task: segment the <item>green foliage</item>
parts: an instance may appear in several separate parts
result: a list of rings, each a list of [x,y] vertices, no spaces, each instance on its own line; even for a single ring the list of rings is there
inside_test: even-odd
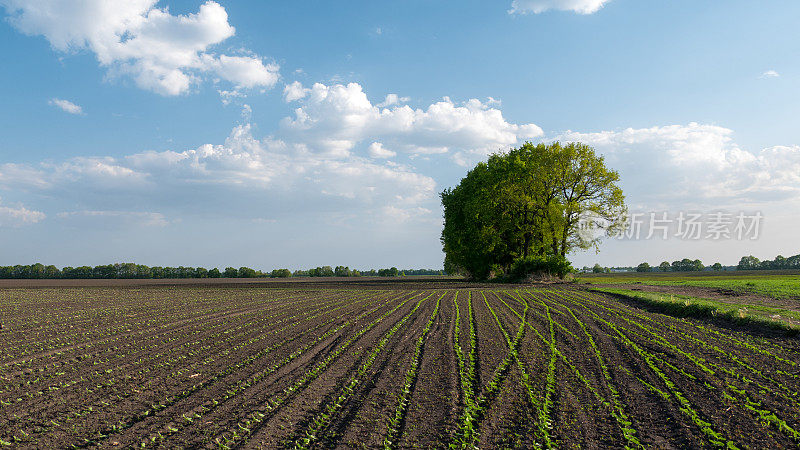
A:
[[[496,265],[505,273],[517,259],[535,255],[559,255],[563,257],[574,248],[597,248],[601,238],[580,231],[581,221],[588,217],[609,236],[618,233],[624,225],[625,206],[618,173],[607,168],[602,157],[596,155],[592,148],[578,143],[538,145],[528,143],[506,154],[496,154],[469,171],[458,186],[441,192],[445,223],[441,238],[445,255],[445,271],[452,274],[463,274],[475,279],[487,279]]]
[[[737,267],[738,270],[752,270],[760,268],[760,260],[751,255],[749,256],[742,257]]]
[[[292,272],[288,269],[284,268],[285,269],[275,269],[271,272],[270,277],[273,278],[288,278],[292,276]]]
[[[670,262],[664,261],[659,264],[659,269],[663,272],[668,272],[671,268]]]
[[[395,277],[399,275],[399,271],[396,267],[392,267],[388,269],[379,269],[378,272],[378,276],[385,277]]]
[[[785,309],[749,304],[737,304],[717,301],[709,299],[678,295],[666,295],[662,293],[610,288],[594,288],[593,291],[622,296],[632,299],[647,305],[657,307],[661,311],[676,317],[717,318],[741,324],[758,324],[785,331],[789,334],[797,334],[800,329],[800,312]]]
[[[352,271],[346,266],[338,266],[334,269],[334,273],[336,277],[348,277],[352,276]]]
[[[241,278],[255,278],[257,275],[255,270],[247,267],[240,267],[238,270],[238,277]]]
[[[646,262],[643,262],[636,267],[636,271],[639,272],[650,272],[652,269],[650,265]]]
[[[685,258],[680,261],[674,261],[671,265],[671,270],[674,272],[680,272],[701,271],[705,268],[701,261],[697,259],[693,260],[687,259],[689,258]]]
[[[594,273],[603,273],[606,271],[604,267],[603,267],[598,263],[597,263],[593,266],[592,271]]]
[[[227,267],[224,271],[224,277],[227,278],[234,278],[238,277],[238,270],[232,267]]]
[[[532,255],[516,259],[509,270],[509,281],[517,281],[522,280],[531,274],[542,274],[555,276],[563,278],[567,274],[573,272],[574,270],[567,259],[560,255]]]
[[[323,266],[315,268],[308,270],[308,277],[331,277],[335,276],[333,268],[330,266]]]

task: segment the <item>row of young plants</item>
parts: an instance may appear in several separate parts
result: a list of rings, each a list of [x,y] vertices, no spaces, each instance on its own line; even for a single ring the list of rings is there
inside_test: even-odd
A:
[[[179,340],[190,339],[197,335],[206,334],[213,329],[224,326],[230,321],[222,317],[209,322],[207,318],[201,317],[186,324],[182,327],[162,332],[162,330],[150,330],[150,334],[145,335],[143,339],[127,339],[126,342],[115,346],[99,347],[96,352],[79,354],[69,358],[63,356],[58,360],[40,367],[7,375],[5,379],[10,382],[2,386],[0,393],[12,392],[14,387],[30,391],[30,386],[41,381],[52,381],[56,378],[75,373],[81,373],[95,366],[94,375],[107,373],[104,367],[111,367],[115,369],[125,368],[121,362],[138,354],[149,355],[134,362],[135,366],[145,361],[166,356],[162,353],[151,353],[159,347],[167,346]],[[258,309],[259,305],[254,305],[254,309],[245,314],[252,315],[263,314],[264,310]],[[259,323],[273,319],[284,311],[278,311],[278,313],[260,319]],[[172,346],[171,351],[181,351],[183,348]],[[30,380],[30,374],[37,373],[37,379]],[[14,386],[14,378],[23,379]],[[75,384],[70,380],[60,384]],[[186,327],[193,331],[187,333]],[[254,322],[249,325],[253,326],[258,322]]]
[[[458,297],[458,291],[453,300],[455,312],[455,326],[453,340],[453,345],[459,370],[458,375],[460,387],[460,395],[463,404],[463,408],[460,415],[463,417],[467,410],[472,410],[476,408],[475,401],[476,392],[480,392],[480,383],[477,377],[478,370],[476,366],[478,359],[477,335],[475,327],[474,311],[472,303],[472,291],[467,291],[467,315],[469,327],[469,353],[465,356],[460,343],[461,330],[460,329],[460,311],[457,299]]]
[[[707,364],[716,370],[722,371],[743,383],[756,385],[758,393],[768,392],[795,406],[794,414],[800,414],[800,402],[797,397],[796,391],[793,387],[786,384],[786,380],[796,381],[800,379],[800,375],[788,371],[796,367],[796,362],[777,355],[775,353],[737,338],[731,334],[723,335],[717,331],[682,320],[678,321],[686,326],[680,329],[672,322],[658,323],[649,317],[631,310],[629,314],[637,319],[659,328],[666,328],[674,333],[688,345],[701,348],[715,357],[734,364],[747,373],[741,373],[719,364],[711,362]],[[724,350],[712,342],[711,336],[715,337],[720,343],[729,345],[742,350],[738,354],[732,350]],[[749,356],[742,352],[748,350],[762,358],[767,361],[751,362]],[[755,367],[770,367],[772,376]],[[757,380],[764,380],[773,387],[768,387]],[[782,366],[783,368],[774,367],[775,365]],[[785,379],[780,381],[779,376]]]
[[[555,448],[556,444],[551,436],[552,424],[550,417],[553,402],[552,398],[555,392],[555,364],[553,358],[555,354],[555,342],[552,338],[547,344],[550,350],[551,356],[548,360],[548,372],[546,378],[543,398],[539,398],[530,378],[528,367],[518,353],[513,356],[520,374],[521,380],[531,406],[536,412],[535,430],[533,444],[537,447]],[[511,310],[521,321],[523,326],[530,326],[529,321],[524,312],[529,310],[530,303],[516,291],[515,296],[507,295],[517,301],[523,308],[523,315],[518,314],[515,310]],[[493,309],[489,307],[503,333],[508,346],[511,348],[512,342],[510,337],[503,327]],[[495,297],[508,307],[507,303],[503,299],[500,293],[495,292]],[[552,326],[552,319],[548,322],[552,337],[554,330]],[[546,309],[546,314],[549,318],[549,310]]]
[[[125,390],[122,397],[114,391],[105,399],[100,398],[79,411],[72,411],[63,421],[68,422],[79,417],[83,417],[98,413],[110,406],[116,401],[122,401],[131,396],[136,397],[138,393],[146,392],[151,393],[152,383],[161,382],[174,376],[180,376],[190,370],[199,370],[196,367],[179,363],[187,359],[187,354],[179,353],[175,359],[163,359],[161,354],[154,354],[159,364],[146,366],[137,373],[132,374],[128,372],[121,376],[122,386]],[[247,346],[252,346],[258,342],[282,330],[269,331],[265,328],[275,327],[275,323],[266,322],[264,332],[260,332],[259,328],[246,327],[247,323],[242,326],[238,327],[240,333],[232,333],[230,328],[222,330],[208,337],[216,349],[222,349],[222,353],[213,356],[209,356],[197,364],[204,366],[229,356],[238,358],[242,356],[237,352]],[[150,377],[145,384],[131,386],[131,383],[136,381],[133,375],[140,375],[136,378],[142,379],[151,372],[158,373],[160,369],[169,368],[177,365],[177,370],[165,377]],[[188,352],[189,356],[205,357],[212,346],[202,346]],[[111,387],[115,384],[114,379],[110,381],[99,386]],[[291,321],[290,326],[296,324],[294,317],[279,322]],[[256,335],[248,340],[246,336]],[[233,345],[237,341],[241,341],[238,345]],[[184,346],[182,350],[188,350]]]
[[[309,337],[320,339],[315,334],[318,330],[343,319],[342,315],[335,315],[313,327],[305,329],[280,342],[259,349],[255,344],[286,332],[290,329],[317,318],[321,313],[307,317],[303,320],[294,320],[287,325],[223,351],[218,361],[229,359],[234,360],[223,364],[222,368],[214,368],[209,377],[199,380],[180,391],[167,396],[161,400],[151,404],[146,408],[131,416],[124,418],[100,431],[98,436],[94,439],[85,440],[79,446],[95,445],[105,440],[111,435],[118,434],[152,417],[156,413],[167,409],[203,390],[211,388],[221,381],[233,374],[237,374],[268,356],[297,340]],[[246,347],[253,347],[257,352],[243,358],[241,350]],[[161,436],[151,437],[141,443],[146,444],[156,442],[167,434]],[[370,303],[378,302],[386,299],[380,296],[375,296],[366,300]],[[198,414],[190,412],[175,417],[189,418],[188,423],[192,423],[191,416]],[[324,336],[334,333],[345,325],[330,330]],[[246,385],[248,380],[240,381],[239,386]],[[215,407],[220,401],[211,400]],[[301,353],[305,349],[300,349],[297,353]],[[230,388],[226,394],[230,396]]]
[[[415,315],[420,306],[434,294],[432,293],[418,301],[412,310],[402,317],[392,328],[388,330],[368,354],[357,370],[343,385],[336,396],[316,414],[307,427],[295,440],[294,447],[300,449],[307,449],[314,445],[321,439],[324,432],[364,381],[367,374],[377,358],[382,352],[395,334],[404,326],[407,321]],[[435,310],[438,311],[440,296],[437,300]]]
[[[484,416],[486,410],[493,402],[501,388],[512,362],[518,357],[519,346],[525,334],[525,325],[529,309],[526,306],[515,336],[508,346],[509,350],[507,354],[494,369],[492,378],[488,381],[480,396],[475,399],[471,406],[467,404],[459,421],[459,426],[450,444],[450,448],[474,448],[479,440],[479,426]],[[481,292],[484,301],[496,321],[501,332],[505,333],[498,317],[489,304],[483,292]]]
[[[440,303],[445,294],[443,294],[437,300],[434,310],[424,328],[417,342],[411,362],[405,376],[405,383],[399,394],[394,416],[390,417],[385,437],[383,441],[384,449],[390,449],[397,448],[400,440],[403,424],[408,410],[410,398],[417,382],[425,344],[429,332],[432,327],[439,310]]]
[[[223,332],[215,334],[213,330],[226,326],[231,320],[222,317],[211,323],[202,318],[190,333],[183,328],[176,328],[166,333],[162,334],[157,331],[151,335],[147,335],[144,340],[131,340],[119,347],[108,347],[94,354],[85,354],[73,359],[72,365],[63,365],[62,371],[52,370],[46,371],[47,366],[39,369],[40,375],[35,380],[27,379],[18,383],[14,391],[24,390],[22,397],[17,397],[4,401],[0,401],[0,405],[9,405],[14,398],[18,402],[24,399],[34,399],[54,389],[75,386],[81,383],[91,383],[99,388],[109,384],[106,380],[112,374],[131,374],[133,368],[155,359],[161,362],[177,353],[177,359],[185,359],[188,351],[200,342],[187,342],[181,345],[174,345],[181,341],[185,341],[199,335],[205,340],[219,341],[221,335],[244,329],[250,331],[257,326],[268,326],[276,317],[286,313],[279,310],[278,312],[243,324],[236,328],[223,328]],[[243,320],[247,316],[265,313],[254,304],[254,309],[236,317]],[[37,391],[32,387],[41,381],[45,381],[50,385]],[[170,346],[167,352],[155,352],[156,348]],[[57,379],[74,373],[73,378],[63,381]],[[131,361],[136,355],[145,355],[138,359]],[[63,398],[65,392],[61,391],[58,396]],[[88,387],[87,392],[92,393],[93,388]]]
[[[313,381],[328,369],[332,363],[336,360],[358,340],[392,314],[404,306],[413,299],[422,295],[422,293],[418,293],[401,301],[393,308],[367,324],[361,327],[358,331],[351,335],[334,349],[327,353],[326,357],[310,368],[292,384],[281,391],[269,397],[253,410],[245,414],[243,419],[239,420],[234,427],[222,433],[213,440],[220,448],[230,448],[245,442],[262,427],[264,423],[288,401],[304,389]]]
[[[638,335],[642,339],[659,344],[683,357],[697,368],[709,375],[704,383],[711,384],[710,389],[722,391],[722,397],[734,404],[744,408],[757,416],[757,423],[773,427],[795,440],[800,440],[800,433],[774,412],[760,403],[753,400],[751,396],[768,393],[784,397],[784,400],[797,405],[796,400],[744,376],[729,368],[683,350],[667,340],[659,333],[654,331],[651,327],[635,321],[616,311],[614,316],[640,329],[645,335]],[[636,335],[636,332],[619,325],[617,327],[630,335]],[[741,389],[728,381],[731,378],[743,384]],[[724,379],[718,375],[717,371],[722,372],[728,376]],[[752,385],[755,392],[748,394],[747,389]],[[660,361],[657,356],[651,355],[651,360]],[[594,302],[598,306],[605,307]]]
[[[17,360],[31,354],[44,353],[62,348],[77,346],[96,340],[110,337],[118,333],[124,333],[132,328],[145,329],[164,323],[167,317],[176,317],[174,306],[165,301],[156,303],[148,301],[144,305],[131,305],[124,301],[120,304],[104,307],[84,301],[85,307],[77,306],[69,309],[77,312],[55,314],[45,320],[39,319],[47,310],[34,296],[28,305],[30,311],[20,316],[25,318],[22,324],[4,326],[5,337],[17,344],[6,351],[0,363],[4,366],[8,365],[10,360]],[[48,302],[57,311],[63,311],[64,303],[70,304],[69,297],[62,298],[72,291],[66,290],[56,290],[48,293],[58,300]],[[193,302],[192,313],[184,313],[187,318],[199,311],[207,312],[214,308],[197,307],[197,302]],[[102,328],[97,326],[97,322],[103,322]],[[8,318],[4,317],[3,321],[8,323]],[[16,353],[12,350],[22,350]]]
[[[626,347],[634,351],[645,363],[650,370],[663,384],[664,388],[659,388],[639,378],[644,386],[652,390],[666,401],[674,401],[679,410],[691,420],[705,436],[709,444],[732,449],[739,447],[726,433],[716,427],[697,409],[673,380],[658,366],[655,356],[627,336],[621,328],[610,321],[603,318],[587,306],[586,303],[598,307],[596,303],[584,297],[579,299],[565,296],[564,298],[584,308],[589,314],[593,316],[596,322],[604,325],[611,330],[611,335],[617,338]]]
[[[122,320],[116,321],[107,319],[121,314],[117,310],[99,315],[94,319],[95,324],[91,328],[77,331],[73,334],[62,330],[61,339],[56,342],[41,341],[39,331],[34,329],[30,331],[35,344],[27,346],[15,359],[7,360],[2,367],[7,372],[12,365],[17,372],[28,369],[34,369],[38,368],[34,363],[38,361],[46,361],[50,364],[60,364],[69,363],[70,355],[85,353],[91,349],[101,351],[119,341],[133,339],[137,336],[156,330],[162,330],[174,327],[176,323],[183,323],[195,318],[198,322],[202,322],[202,317],[214,309],[196,309],[178,312],[174,310],[174,306],[165,305],[163,311],[159,308],[153,308],[144,316],[136,316],[126,321]],[[63,322],[62,328],[71,330],[74,325],[68,322]],[[60,362],[51,362],[53,356],[58,356]],[[95,322],[102,322],[103,326],[97,326]]]
[[[644,448],[637,436],[637,433],[630,418],[626,412],[625,408],[620,398],[620,394],[616,386],[602,352],[595,341],[587,326],[575,313],[572,308],[567,307],[562,304],[561,306],[566,310],[581,330],[585,340],[589,345],[600,370],[605,387],[609,394],[607,399],[598,393],[595,389],[591,389],[600,402],[609,409],[625,439],[627,449]],[[558,292],[543,292],[545,298],[551,299],[553,298],[547,294],[551,294],[557,298]],[[578,373],[579,378],[583,378],[582,374]],[[587,380],[584,384],[588,384]]]
[[[738,366],[749,371],[751,375],[745,375],[722,364],[707,360],[701,356],[688,355],[650,328],[628,318],[622,317],[625,321],[642,330],[660,344],[690,359],[695,365],[711,375],[715,375],[720,371],[730,378],[736,380],[744,386],[742,390],[729,383],[724,384],[720,387],[729,389],[729,392],[722,393],[730,399],[733,393],[740,393],[746,405],[752,405],[752,401],[745,393],[748,388],[757,391],[753,394],[762,394],[767,393],[793,405],[795,409],[795,413],[799,412],[800,403],[795,396],[795,391],[783,383],[765,374],[740,358],[702,340],[694,338],[692,339],[697,346],[706,350],[716,350],[722,355],[716,355]],[[800,437],[799,433],[776,416],[761,408],[758,414],[767,417],[766,421],[773,422],[776,427],[787,432],[794,438]],[[768,386],[759,381],[759,379],[765,380],[774,386]],[[681,332],[680,336],[684,339],[688,338]],[[636,333],[630,329],[630,333]]]
[[[394,300],[380,296],[370,299],[363,307],[368,308],[378,302],[378,306],[328,329],[324,334],[316,335],[314,333],[336,322],[344,320],[341,316],[332,318],[310,329],[305,330],[299,335],[294,335],[279,345],[276,349],[294,341],[307,336],[312,338],[309,342],[296,349],[285,357],[273,363],[266,368],[258,371],[240,380],[221,393],[204,401],[199,407],[185,408],[180,417],[184,420],[172,421],[139,444],[145,446],[149,443],[157,443],[177,433],[183,428],[190,427],[198,419],[203,418],[213,413],[220,407],[230,400],[235,399],[246,390],[256,385],[263,380],[291,362],[304,355],[315,346],[344,329],[354,322],[374,313]]]
[[[187,297],[179,290],[173,291],[155,290],[137,290],[121,292],[114,290],[90,290],[47,289],[43,290],[23,290],[26,308],[18,313],[19,326],[4,327],[4,336],[18,345],[29,344],[49,348],[58,348],[58,341],[63,346],[73,346],[101,337],[106,338],[117,330],[125,330],[135,328],[146,329],[161,324],[172,324],[187,317],[193,317],[231,310],[232,303],[230,298],[220,299],[218,290],[196,291],[194,296]],[[254,298],[246,298],[246,302],[233,302],[244,307],[252,306]],[[148,293],[158,298],[142,298],[142,293]],[[9,359],[19,359],[10,353],[2,355]],[[3,322],[8,323],[12,318],[3,316]],[[69,312],[53,314],[49,310]],[[267,303],[278,299],[272,298]]]
[[[572,373],[575,377],[592,395],[600,406],[606,408],[615,421],[626,442],[624,446],[629,449],[643,448],[636,435],[636,431],[632,427],[632,422],[625,413],[623,408],[618,399],[608,400],[577,366],[556,346],[553,349],[561,363],[569,369],[568,373]],[[539,341],[546,345],[554,341],[544,335],[528,321],[527,326],[538,337]],[[514,314],[521,319],[522,315],[512,306],[500,297],[502,303]],[[509,297],[514,299],[522,306],[523,302],[509,295]],[[528,291],[527,294],[533,298],[536,296]],[[613,392],[617,390],[612,386]],[[549,390],[545,387],[545,391]],[[553,441],[552,445],[556,445]]]

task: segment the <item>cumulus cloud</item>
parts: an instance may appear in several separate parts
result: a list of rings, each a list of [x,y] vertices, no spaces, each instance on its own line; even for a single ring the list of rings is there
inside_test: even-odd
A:
[[[591,14],[602,8],[602,7],[611,0],[513,0],[509,13],[514,14],[522,14],[531,13],[538,14],[550,10],[572,11],[581,14]]]
[[[661,202],[686,207],[693,203],[715,206],[745,202],[756,203],[782,200],[800,195],[800,146],[774,146],[752,153],[739,147],[733,139],[733,130],[718,126],[691,123],[687,125],[675,125],[590,133],[566,132],[556,139],[563,141],[578,141],[591,145],[606,157],[609,165],[619,170],[624,184],[638,201]]]
[[[396,156],[396,152],[390,150],[383,147],[383,145],[379,142],[372,142],[368,148],[368,153],[371,157],[376,158],[390,158]]]
[[[284,94],[287,101],[299,103],[292,116],[282,120],[279,133],[287,139],[303,142],[311,148],[332,156],[347,157],[358,143],[376,141],[395,150],[414,155],[425,154],[450,153],[464,161],[481,157],[525,140],[541,136],[543,131],[536,124],[516,124],[506,121],[500,110],[489,106],[493,99],[485,103],[475,98],[458,104],[447,97],[422,109],[398,104],[406,99],[390,94],[382,104],[387,106],[373,105],[360,85],[356,83],[326,85],[318,83],[306,89],[297,81],[286,87]]]
[[[53,98],[47,103],[58,108],[67,113],[77,115],[82,115],[84,114],[81,106],[75,104],[67,100],[57,98]]]
[[[311,89],[304,88],[300,82],[295,81],[290,84],[286,85],[284,89],[284,98],[286,102],[291,102],[299,100],[307,96]]]
[[[282,141],[271,137],[260,139],[253,136],[250,124],[235,127],[223,144],[208,144],[184,151],[144,152],[117,158],[108,157],[74,158],[62,162],[31,165],[7,164],[0,166],[0,187],[43,194],[83,207],[77,212],[65,212],[57,216],[63,219],[91,218],[149,222],[156,225],[165,221],[164,216],[147,213],[120,212],[112,208],[124,200],[126,205],[143,205],[148,208],[158,208],[174,215],[214,212],[222,215],[237,214],[254,218],[297,210],[297,204],[306,205],[306,212],[322,210],[337,211],[354,211],[360,214],[380,214],[383,207],[390,205],[401,210],[420,211],[420,206],[436,200],[436,184],[433,179],[402,165],[393,163],[382,164],[357,156],[338,158],[311,151],[302,143]]]
[[[377,104],[376,106],[382,108],[394,105],[408,102],[411,99],[408,97],[400,97],[396,94],[392,94],[388,94],[383,102]]]
[[[42,212],[28,209],[25,207],[20,205],[15,207],[0,204],[0,227],[17,227],[37,223],[45,219],[46,215]]]
[[[63,0],[0,0],[10,16],[11,23],[25,34],[44,36],[55,50],[68,53],[89,49],[101,65],[108,68],[110,76],[130,75],[139,87],[164,95],[177,95],[186,93],[207,74],[227,81],[237,88],[271,88],[278,80],[278,66],[253,55],[217,55],[209,49],[235,35],[235,28],[228,23],[227,11],[213,0],[202,4],[196,13],[184,15],[172,15],[167,8],[156,8],[157,0],[134,0],[123,2],[109,2],[105,0],[86,0],[79,2]]]
[[[777,71],[773,70],[767,70],[760,75],[760,78],[775,78],[780,77],[780,75]]]

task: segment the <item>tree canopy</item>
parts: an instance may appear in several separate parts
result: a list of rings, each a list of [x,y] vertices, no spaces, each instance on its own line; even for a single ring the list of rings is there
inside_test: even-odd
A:
[[[469,171],[457,187],[441,192],[441,198],[444,209],[444,227],[441,238],[445,255],[445,270],[449,273],[462,273],[477,279],[485,279],[497,272],[508,272],[517,261],[531,258],[565,257],[574,248],[597,248],[602,235],[613,235],[623,229],[626,209],[617,171],[606,168],[603,156],[598,156],[591,147],[578,143],[556,144],[525,144],[504,154],[495,154]],[[587,223],[587,217],[594,228],[589,234],[580,226]]]

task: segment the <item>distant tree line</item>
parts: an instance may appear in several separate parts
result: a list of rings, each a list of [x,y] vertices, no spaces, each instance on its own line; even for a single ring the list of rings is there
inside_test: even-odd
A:
[[[762,261],[752,255],[741,257],[737,266],[724,266],[718,262],[708,267],[704,266],[702,262],[698,259],[692,260],[685,258],[679,261],[674,261],[671,263],[664,261],[655,267],[651,267],[646,261],[640,264],[634,269],[638,272],[650,272],[655,271],[670,272],[682,272],[711,270],[715,271],[728,270],[771,270],[794,269],[800,269],[800,254],[787,258],[780,255],[776,256],[774,260],[766,260]],[[605,269],[596,264],[593,271],[603,273]]]
[[[787,258],[780,255],[776,256],[774,260],[767,260],[761,261],[757,258],[751,255],[742,257],[737,267],[738,270],[770,270],[793,269],[800,269],[800,255],[791,256]]]
[[[264,272],[247,267],[228,267],[221,271],[217,268],[208,269],[201,267],[171,267],[149,266],[132,263],[120,263],[94,266],[64,267],[60,269],[53,265],[35,264],[28,265],[0,266],[0,279],[164,279],[187,278],[264,278],[315,277],[343,277],[376,276],[390,277],[410,275],[444,275],[443,270],[419,269],[399,270],[395,267],[385,269],[355,270],[345,266],[323,266],[305,270],[276,269],[269,272]]]
[[[635,270],[638,272],[652,272],[656,271],[667,272],[688,272],[709,270],[720,271],[726,268],[718,262],[711,266],[707,267],[698,259],[683,258],[682,260],[677,260],[672,262],[664,261],[655,267],[650,266],[646,261],[638,265]]]

